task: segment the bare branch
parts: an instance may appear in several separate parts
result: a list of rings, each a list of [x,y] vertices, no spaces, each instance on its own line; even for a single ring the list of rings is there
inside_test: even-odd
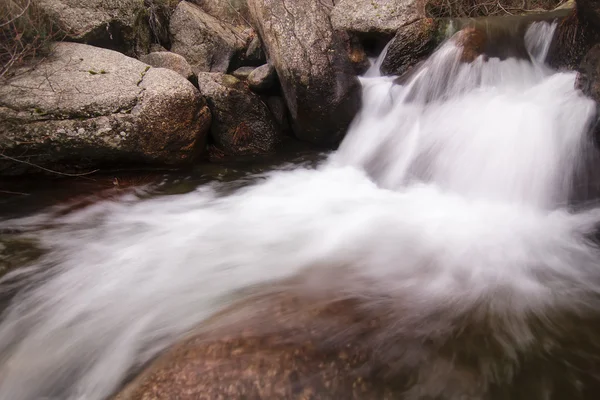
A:
[[[24,164],[52,173],[63,176],[74,177],[80,177],[88,175],[95,173],[99,171],[98,169],[91,171],[83,173],[75,174],[64,173],[46,168],[24,160],[20,160],[0,153],[0,157],[15,162]]]

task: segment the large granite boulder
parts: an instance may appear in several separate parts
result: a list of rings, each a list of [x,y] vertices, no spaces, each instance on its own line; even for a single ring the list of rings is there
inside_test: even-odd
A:
[[[423,13],[420,6],[423,2],[419,0],[341,0],[336,2],[331,14],[331,20],[335,29],[353,32],[368,33],[384,33],[392,35],[401,28],[410,24],[423,17]]]
[[[247,46],[251,40],[250,33],[220,20],[208,14],[196,5],[183,0],[178,5],[172,15],[169,28],[172,42],[171,51],[181,55],[190,63],[194,72],[227,72],[235,57],[244,57]]]
[[[324,146],[334,146],[340,141],[360,106],[360,85],[355,74],[355,68],[349,56],[350,40],[346,33],[334,30],[330,20],[330,10],[333,6],[332,0],[250,0],[248,4],[256,26],[265,47],[270,63],[275,67],[291,117],[292,128],[296,136],[300,139]]]
[[[125,52],[131,55],[145,52],[151,44],[151,33],[148,21],[145,17],[147,11],[143,1],[135,0],[38,0],[36,4],[46,14],[59,26],[69,39],[97,46],[114,49]]]
[[[154,52],[141,56],[139,60],[153,67],[160,68],[166,68],[175,71],[188,80],[194,77],[194,74],[191,67],[185,58],[178,54],[166,51],[161,51],[157,52]]]
[[[32,69],[17,71],[16,75],[0,84],[0,173],[6,174],[39,171],[40,167],[63,171],[100,167],[104,165],[146,163],[175,165],[190,161],[203,146],[211,120],[210,112],[200,92],[188,81],[175,72],[161,68],[155,68],[117,52],[76,43],[57,43],[52,55]]]
[[[247,2],[247,0],[193,0],[193,2],[202,8],[205,12],[222,21],[233,25],[240,26],[250,27],[250,21],[251,19]]]
[[[282,136],[281,130],[277,124],[267,106],[260,97],[249,90],[246,84],[233,76],[219,73],[199,73],[198,78],[198,84],[202,93],[206,98],[213,116],[213,122],[211,128],[211,135],[218,148],[227,156],[249,155],[270,153],[281,140]]]

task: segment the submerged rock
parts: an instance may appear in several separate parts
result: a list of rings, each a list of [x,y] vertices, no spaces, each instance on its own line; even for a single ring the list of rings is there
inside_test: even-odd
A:
[[[184,57],[178,54],[166,51],[159,52],[154,52],[140,57],[140,61],[157,68],[166,68],[175,71],[188,80],[193,78],[194,74],[191,67]]]
[[[272,88],[276,82],[277,78],[276,72],[274,67],[269,64],[265,64],[257,68],[252,71],[247,78],[248,84],[251,89],[258,92],[264,91]]]
[[[334,28],[346,31],[365,33],[384,33],[392,35],[396,33],[401,28],[414,23],[416,20],[420,19],[424,16],[420,11],[420,0],[341,0],[335,2],[335,6],[331,14],[332,23]]]
[[[355,299],[328,301],[279,294],[236,305],[211,319],[195,334],[169,349],[118,394],[113,400],[278,399],[332,399],[380,400],[387,399],[472,399],[519,400],[568,399],[595,400],[600,383],[585,365],[594,365],[593,356],[584,350],[597,354],[595,339],[597,319],[553,314],[556,322],[579,321],[578,329],[567,332],[532,321],[539,336],[522,346],[512,342],[513,336],[502,331],[511,324],[502,318],[487,314],[483,318],[467,313],[455,321],[456,326],[449,327],[435,320],[412,326],[400,317],[394,305],[366,305]]]
[[[248,43],[251,39],[249,34],[236,27],[221,21],[206,13],[196,5],[185,1],[181,1],[172,15],[169,28],[172,38],[172,51],[183,56],[191,65],[194,73],[203,72],[227,72],[234,58],[244,54]]]
[[[4,155],[14,158],[1,160],[0,173],[20,173],[40,170],[28,163],[61,171],[111,164],[149,163],[168,164],[182,164],[192,159],[198,147],[202,147],[210,125],[210,112],[203,97],[191,83],[176,73],[167,69],[155,68],[116,52],[76,43],[57,43],[52,55],[32,69],[17,71],[17,75],[0,85],[0,145]]]
[[[198,83],[201,91],[206,98],[213,115],[213,122],[211,128],[211,135],[219,149],[226,155],[234,156],[239,155],[262,154],[272,152],[281,139],[281,131],[276,124],[271,113],[259,96],[251,92],[244,83],[232,76],[218,73],[199,73],[198,78]]]
[[[249,0],[250,10],[267,52],[270,63],[275,67],[291,117],[292,128],[297,138],[325,146],[334,146],[340,141],[360,106],[360,85],[356,76],[354,66],[348,55],[349,38],[346,33],[334,30],[331,24],[329,15],[333,2],[329,0]]]
[[[302,302],[292,298],[284,298],[267,306],[271,315],[269,319],[269,333],[265,334],[260,325],[238,326],[232,329],[219,329],[207,334],[200,334],[182,342],[157,359],[135,380],[112,400],[223,399],[239,400],[244,399],[332,399],[381,400],[398,398],[399,392],[394,393],[394,385],[380,379],[368,368],[364,368],[369,356],[360,349],[360,343],[348,344],[343,346],[326,348],[327,335],[353,326],[353,320],[359,313],[348,304],[338,304],[328,307],[302,307]],[[301,336],[301,344],[296,343]]]
[[[144,53],[149,47],[151,40],[151,33],[148,23],[143,17],[145,13],[144,2],[137,0],[39,0],[36,4],[63,30],[69,39],[94,45],[123,51],[131,55],[138,53]]]

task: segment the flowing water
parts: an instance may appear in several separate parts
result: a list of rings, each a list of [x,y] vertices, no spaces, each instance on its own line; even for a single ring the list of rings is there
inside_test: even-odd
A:
[[[494,359],[481,364],[480,394],[500,383],[510,385],[524,354],[590,352],[600,331],[580,321],[600,321],[600,257],[591,237],[600,219],[599,209],[573,211],[570,199],[581,158],[592,146],[587,134],[596,105],[575,89],[575,73],[556,73],[543,64],[555,26],[536,22],[523,37],[530,59],[486,59],[483,55],[470,64],[460,62],[461,49],[450,39],[402,85],[372,72],[362,79],[365,103],[339,150],[315,167],[263,173],[253,183],[225,191],[222,184],[202,185],[188,194],[149,197],[133,192],[67,212],[59,208],[0,223],[3,229],[17,228],[39,243],[45,253],[37,262],[4,278],[1,288],[6,292],[19,290],[0,323],[0,400],[73,399],[97,400],[110,395],[129,373],[234,300],[236,292],[305,274],[319,278],[298,281],[296,290],[335,292],[398,309],[392,329],[385,337],[411,338],[420,344],[442,340],[450,346],[462,324],[472,320],[490,327],[480,345],[500,348],[499,357],[513,366],[510,372],[493,367]],[[403,353],[396,361],[421,372],[406,393],[406,399],[460,399],[466,393],[447,391],[443,375],[451,372],[431,367],[432,357],[415,358]],[[580,388],[584,379],[578,377],[573,387]],[[562,326],[565,321],[577,321],[578,325]],[[478,360],[477,348],[468,357]]]

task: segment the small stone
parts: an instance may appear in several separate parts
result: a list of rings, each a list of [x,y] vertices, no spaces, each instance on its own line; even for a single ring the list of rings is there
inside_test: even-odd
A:
[[[267,90],[273,87],[277,77],[276,72],[274,67],[269,64],[265,64],[253,70],[249,75],[247,79],[249,87],[253,90],[258,92]]]
[[[248,77],[256,68],[254,67],[244,66],[246,67],[241,67],[235,70],[232,74],[232,75],[238,79],[242,80],[246,80]]]

